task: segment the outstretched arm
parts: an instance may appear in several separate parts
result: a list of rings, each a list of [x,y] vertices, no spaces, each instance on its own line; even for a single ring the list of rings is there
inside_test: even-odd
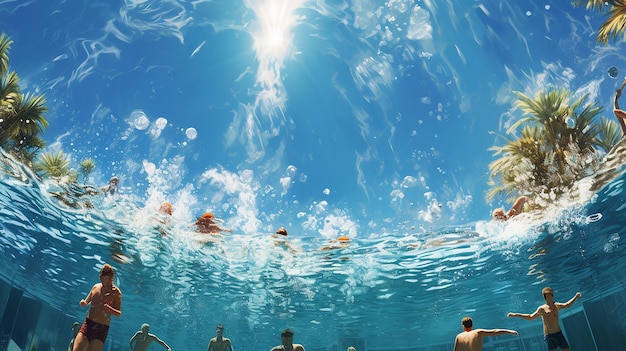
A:
[[[540,316],[541,307],[539,307],[534,313],[530,314],[514,313],[510,312],[506,315],[509,317],[519,317],[528,320],[532,320]]]
[[[155,341],[164,347],[169,351],[171,351],[171,349],[168,344],[167,344],[162,340],[159,338],[155,336]]]
[[[577,292],[574,297],[573,297],[568,301],[565,303],[556,303],[556,304],[558,308],[568,308],[572,306],[574,302],[582,296],[580,292]]]
[[[524,204],[530,202],[530,198],[526,196],[519,196],[521,197],[517,198],[515,202],[510,209],[507,214],[507,217],[513,217],[523,212]]]
[[[133,343],[138,336],[140,332],[139,331],[135,333],[133,337],[132,336],[129,342],[129,345],[131,350],[134,350]]]
[[[513,330],[503,329],[493,329],[489,330],[483,329],[476,329],[477,333],[482,334],[482,336],[493,336],[507,334],[519,335],[517,331]]]

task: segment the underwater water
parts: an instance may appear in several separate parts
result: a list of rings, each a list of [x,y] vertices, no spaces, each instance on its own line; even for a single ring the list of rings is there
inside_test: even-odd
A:
[[[624,313],[624,165],[625,149],[616,147],[600,171],[581,181],[569,198],[541,212],[525,213],[503,224],[489,221],[492,209],[508,205],[503,198],[485,202],[494,145],[501,145],[508,128],[523,115],[514,105],[517,91],[533,97],[540,90],[563,88],[606,107],[601,116],[612,119],[613,94],[624,78],[624,40],[620,37],[606,45],[596,44],[595,35],[605,17],[563,1],[417,1],[195,0],[0,1],[0,32],[11,37],[9,68],[19,73],[21,90],[47,96],[46,152],[64,151],[74,169],[89,156],[97,167],[71,187],[50,179],[42,179],[2,151],[0,167],[0,349],[59,349],[69,341],[72,321],[82,321],[87,311],[78,304],[96,281],[102,263],[111,263],[116,269],[115,281],[123,293],[122,318],[113,318],[105,350],[121,350],[144,322],[175,350],[204,350],[220,322],[237,350],[267,349],[280,343],[280,330],[293,327],[296,341],[310,350],[340,351],[353,344],[359,350],[450,350],[463,316],[472,315],[476,327],[519,329],[521,337],[505,336],[486,341],[486,349],[543,350],[541,322],[507,318],[506,312],[532,313],[543,301],[540,290],[551,285],[557,301],[566,301],[580,291],[584,297],[561,315],[562,324],[573,350],[605,350],[626,344]],[[194,232],[191,223],[209,210],[234,232],[209,237]],[[103,187],[113,175],[120,179],[119,191],[111,196],[82,194],[84,186]],[[172,218],[166,225],[156,209],[166,200],[173,204]],[[271,236],[282,225],[290,231],[286,239]],[[343,234],[351,240],[346,245],[336,241]]]
[[[123,293],[123,317],[112,319],[109,346],[120,350],[143,322],[151,324],[152,330],[174,349],[203,349],[214,334],[214,325],[223,323],[237,350],[267,348],[279,343],[280,331],[287,326],[296,330],[296,340],[311,349],[336,349],[338,344],[357,344],[362,349],[413,349],[426,345],[445,345],[454,341],[462,317],[471,314],[478,326],[520,329],[523,337],[541,334],[541,323],[506,318],[507,311],[530,313],[542,302],[540,290],[548,285],[555,289],[557,301],[565,301],[580,290],[584,301],[594,301],[616,291],[625,292],[624,194],[623,185],[626,178],[618,164],[626,159],[626,152],[599,173],[613,179],[586,203],[535,216],[525,213],[505,223],[480,221],[469,224],[437,228],[429,232],[354,239],[347,244],[321,238],[291,236],[277,238],[268,233],[211,235],[195,233],[189,224],[161,224],[156,210],[139,208],[123,196],[91,196],[96,209],[69,209],[50,194],[56,185],[38,181],[29,170],[3,154],[4,168],[0,179],[2,219],[0,242],[3,280],[24,291],[24,296],[35,298],[79,321],[87,311],[77,305],[96,281],[102,263],[111,262],[117,270],[115,280]],[[599,327],[623,328],[623,321],[603,320]],[[613,315],[625,307],[623,301],[606,315]],[[585,302],[577,302],[572,311],[580,310]]]

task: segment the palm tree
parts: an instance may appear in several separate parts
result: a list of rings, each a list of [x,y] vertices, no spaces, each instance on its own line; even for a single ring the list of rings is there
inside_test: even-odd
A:
[[[541,144],[543,132],[539,126],[533,126],[527,125],[522,129],[520,138],[514,139],[505,139],[506,143],[502,146],[495,146],[489,149],[494,152],[494,156],[501,156],[489,165],[490,175],[491,173],[489,184],[493,187],[487,194],[487,200],[490,201],[497,195],[504,195],[510,199],[514,199],[521,193],[533,193],[543,191],[543,184],[548,173],[546,159],[550,159],[549,150],[541,148]],[[496,184],[496,179],[500,179],[500,184]]]
[[[6,121],[10,116],[10,115],[15,113],[15,109],[19,102],[20,95],[19,78],[15,72],[10,72],[8,75],[0,77],[0,118],[3,120],[0,123],[0,145],[3,145],[5,141],[5,132],[7,129]]]
[[[46,146],[41,136],[49,124],[43,113],[48,112],[45,106],[46,100],[43,95],[35,95],[30,93],[22,94],[19,85],[19,76],[13,71],[9,71],[9,61],[8,52],[12,42],[8,36],[1,34],[0,39],[0,146],[15,154],[26,161],[31,162],[39,150]]]
[[[626,0],[586,0],[586,8],[590,10],[598,9],[603,14],[606,8],[609,8],[606,12],[609,17],[601,26],[596,37],[597,43],[607,44],[610,38],[615,40],[619,34],[621,36],[626,28]],[[572,2],[579,7],[585,0],[577,0]]]
[[[609,142],[599,140],[602,133],[611,133],[602,124],[596,125],[595,119],[603,109],[595,103],[585,105],[586,95],[570,103],[571,93],[563,89],[537,93],[536,98],[531,98],[522,93],[516,93],[518,97],[516,106],[524,112],[524,116],[513,124],[506,132],[512,135],[520,129],[520,138],[505,140],[505,146],[495,146],[490,149],[498,159],[490,163],[490,184],[492,188],[487,194],[488,201],[500,194],[512,199],[522,194],[545,194],[552,193],[557,196],[563,194],[578,180],[598,168],[599,156],[596,152],[597,147],[603,148]]]
[[[70,162],[69,161],[62,151],[55,152],[57,153],[49,152],[45,153],[41,155],[39,162],[35,163],[35,170],[51,177],[61,177],[69,174],[70,172],[68,167]]]
[[[598,135],[599,142],[598,146],[607,153],[622,139],[622,134],[619,125],[614,120],[610,120],[604,117],[600,123],[600,132]]]
[[[23,138],[22,143],[16,145],[11,149],[11,153],[15,155],[22,162],[28,166],[32,168],[32,162],[37,154],[40,150],[46,147],[46,142],[37,135],[28,135]]]
[[[23,136],[28,135],[37,135],[42,134],[47,127],[49,123],[43,115],[48,109],[45,107],[46,99],[43,95],[35,95],[30,92],[21,96],[20,103],[17,107],[14,117],[10,123],[11,133],[19,139]]]
[[[42,148],[40,144],[35,136],[42,135],[49,123],[43,115],[47,110],[45,106],[46,98],[42,95],[36,95],[28,93],[25,95],[19,95],[18,104],[12,113],[5,113],[0,132],[0,141],[11,150],[15,150],[20,153],[24,153],[25,149],[27,154],[31,152],[27,150]]]
[[[81,161],[80,166],[81,173],[83,176],[83,181],[85,181],[87,177],[92,171],[95,167],[95,163],[93,159],[92,158],[88,158]]]
[[[0,77],[4,77],[8,70],[8,63],[9,61],[8,52],[13,42],[10,38],[3,33],[0,36]]]

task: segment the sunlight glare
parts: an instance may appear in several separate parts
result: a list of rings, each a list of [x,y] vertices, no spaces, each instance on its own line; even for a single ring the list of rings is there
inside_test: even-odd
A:
[[[255,13],[255,21],[245,28],[253,40],[253,46],[258,64],[254,91],[255,101],[245,107],[246,113],[241,115],[242,121],[235,121],[232,125],[242,125],[246,127],[245,135],[254,136],[249,138],[247,147],[249,155],[254,158],[263,153],[264,147],[264,139],[260,130],[283,123],[285,106],[287,98],[283,80],[284,60],[295,52],[292,45],[293,37],[292,31],[298,24],[302,18],[296,14],[297,10],[303,7],[306,0],[244,0],[245,6]]]

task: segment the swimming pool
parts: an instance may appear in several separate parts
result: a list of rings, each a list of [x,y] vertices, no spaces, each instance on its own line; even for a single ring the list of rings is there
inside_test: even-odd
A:
[[[73,322],[83,320],[87,310],[79,306],[106,261],[117,270],[115,281],[123,292],[122,317],[113,319],[105,350],[121,350],[143,323],[176,350],[205,349],[219,322],[237,350],[267,349],[280,343],[280,331],[289,326],[307,350],[342,351],[351,345],[358,351],[450,350],[464,315],[473,316],[476,327],[519,329],[519,338],[508,335],[485,339],[486,350],[545,350],[541,322],[507,318],[507,312],[532,312],[543,300],[540,291],[545,285],[554,288],[557,301],[565,301],[580,290],[583,298],[561,314],[562,325],[574,350],[614,350],[626,345],[624,316],[624,154],[622,146],[596,173],[599,158],[619,139],[620,127],[612,113],[616,91],[623,84],[625,40],[619,35],[605,44],[595,41],[606,14],[568,1],[432,0],[192,0],[0,1],[0,32],[12,41],[6,57],[0,54],[0,142],[23,152],[21,162],[0,154],[0,351],[65,349]],[[502,180],[490,168],[499,155],[495,150],[521,134],[517,123],[529,116],[519,103],[521,95],[533,98],[547,92],[565,91],[571,102],[583,97],[606,128],[580,117],[581,109],[546,116],[560,124],[559,136],[570,136],[568,147],[549,148],[540,174],[527,167],[512,173],[520,186],[484,199]],[[489,214],[516,194],[544,198],[551,205],[502,223],[489,222]],[[211,237],[194,233],[193,221],[208,211],[234,232]],[[38,158],[47,155],[68,167],[62,175],[35,176],[25,148]],[[16,119],[17,89],[26,97],[45,96],[45,111]],[[585,175],[556,202],[560,187],[528,188],[523,184],[573,176]],[[601,130],[608,132],[574,148],[572,139]],[[115,194],[101,194],[109,179],[116,179]],[[172,205],[170,219],[156,210],[166,201]],[[6,134],[18,126],[35,131],[33,135]],[[528,147],[551,145],[541,133]],[[289,229],[287,238],[272,235],[279,226]],[[554,172],[554,154],[567,165]]]
[[[348,245],[294,233],[278,240],[269,233],[224,235],[214,242],[206,243],[185,224],[173,225],[164,237],[148,214],[156,210],[137,208],[123,197],[92,197],[97,209],[69,210],[49,195],[49,186],[32,177],[28,170],[5,158],[1,181],[2,234],[0,241],[2,268],[1,302],[3,346],[7,346],[8,336],[24,350],[33,345],[63,346],[69,340],[72,321],[83,321],[86,310],[77,305],[96,281],[102,263],[109,262],[117,269],[116,283],[123,292],[123,316],[112,320],[107,349],[124,349],[127,341],[144,322],[174,349],[203,349],[214,334],[214,326],[222,323],[237,350],[265,349],[280,343],[280,331],[287,326],[296,330],[295,340],[314,350],[336,350],[352,345],[361,350],[428,350],[449,349],[465,315],[473,316],[476,327],[520,329],[520,337],[501,336],[485,342],[494,348],[543,350],[541,322],[508,319],[507,311],[530,313],[543,301],[540,292],[545,285],[554,288],[557,301],[566,301],[579,290],[584,297],[560,316],[571,345],[587,345],[595,339],[599,351],[622,340],[623,319],[614,317],[624,310],[624,284],[623,191],[624,174],[607,185],[589,203],[560,210],[550,220],[523,216],[505,223],[481,221],[462,226],[444,227],[427,232],[383,233],[351,240]]]

